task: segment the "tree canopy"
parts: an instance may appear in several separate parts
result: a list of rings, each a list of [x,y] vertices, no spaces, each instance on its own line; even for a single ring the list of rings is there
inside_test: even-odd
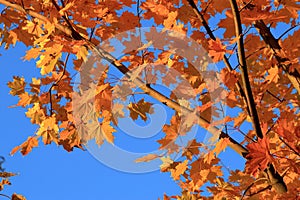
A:
[[[125,0],[113,1],[71,0],[0,0],[1,7],[0,26],[1,45],[6,49],[17,48],[20,42],[29,48],[24,54],[23,60],[34,60],[40,71],[40,76],[27,80],[20,76],[14,76],[7,84],[10,89],[10,94],[19,99],[16,105],[25,108],[25,113],[31,123],[37,125],[37,131],[21,144],[12,150],[11,154],[19,153],[26,155],[39,145],[55,143],[70,152],[75,148],[86,149],[91,140],[100,146],[107,143],[113,146],[121,131],[118,127],[120,119],[128,118],[137,123],[155,123],[151,118],[157,111],[155,104],[162,105],[168,116],[159,130],[163,133],[157,141],[157,151],[147,153],[134,160],[138,163],[143,162],[150,163],[156,160],[161,160],[160,171],[168,173],[175,180],[183,191],[180,195],[163,196],[163,200],[180,199],[298,199],[300,192],[299,167],[300,145],[299,101],[300,97],[300,57],[299,0],[221,0],[176,0],[172,1],[160,0]],[[227,148],[231,148],[245,160],[244,170],[226,169],[218,155]],[[13,173],[1,172],[0,190],[9,183],[7,179]],[[11,199],[25,199],[20,195],[14,194]]]

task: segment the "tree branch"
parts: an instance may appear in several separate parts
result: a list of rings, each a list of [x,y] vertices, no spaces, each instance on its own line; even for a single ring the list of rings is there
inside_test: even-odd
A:
[[[238,55],[239,63],[241,66],[242,79],[247,100],[249,109],[251,114],[251,119],[253,123],[256,134],[259,138],[263,138],[263,134],[260,125],[260,123],[254,100],[248,75],[246,60],[243,41],[242,29],[242,25],[239,12],[238,7],[236,0],[230,0],[230,2],[234,18],[236,37],[238,37]],[[274,167],[271,163],[269,167],[265,170],[265,174],[266,174],[270,182],[272,187],[279,193],[283,193],[287,192],[287,188],[284,182],[282,177],[275,171]]]
[[[296,69],[292,72],[290,72],[289,68],[292,64],[283,64],[286,62],[290,61],[289,58],[284,57],[280,56],[282,55],[281,53],[282,49],[278,42],[278,39],[275,39],[275,38],[268,27],[266,25],[263,20],[259,20],[255,21],[254,25],[258,31],[264,42],[271,48],[280,68],[282,68],[287,75],[290,81],[300,96],[300,75],[298,71]]]
[[[263,134],[260,125],[260,123],[254,100],[250,83],[249,78],[246,61],[245,51],[244,47],[242,31],[242,26],[238,8],[237,4],[235,0],[230,0],[231,5],[234,18],[236,37],[238,37],[238,42],[237,40],[238,46],[238,57],[239,63],[241,67],[240,68],[242,76],[242,80],[246,97],[248,104],[251,119],[253,123],[254,129],[258,138],[263,138]]]
[[[213,32],[207,23],[203,15],[197,7],[193,0],[187,0],[192,8],[194,12],[198,18],[201,22],[210,38],[215,41],[216,39],[216,38],[213,33]],[[248,105],[244,90],[243,89],[239,81],[237,81],[237,83],[235,85],[237,89],[241,95],[243,99],[245,105]],[[226,55],[223,55],[223,61],[225,65],[229,71],[233,71],[234,70],[231,65],[228,58],[227,59]],[[249,115],[250,115],[250,112],[248,106],[246,106],[246,109]]]

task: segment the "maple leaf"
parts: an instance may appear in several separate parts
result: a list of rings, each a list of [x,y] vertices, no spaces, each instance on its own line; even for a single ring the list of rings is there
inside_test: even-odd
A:
[[[59,44],[55,44],[51,47],[45,48],[46,51],[44,52],[40,55],[40,59],[36,62],[37,67],[42,69],[40,70],[41,75],[45,75],[48,74],[54,70],[54,68],[62,54],[61,52],[63,48],[63,45]]]
[[[0,183],[0,191],[2,191],[4,189],[4,185],[11,185],[10,181],[7,179],[2,179]]]
[[[50,144],[53,140],[57,145],[58,143],[58,134],[59,128],[57,123],[56,120],[55,116],[50,116],[52,117],[47,117],[41,122],[40,127],[37,133],[35,134],[42,136],[44,144]]]
[[[268,76],[267,74],[266,79],[269,83],[272,82],[277,83],[279,78],[278,71],[278,67],[273,67],[268,70]]]
[[[27,52],[26,50],[26,55],[22,58],[26,60],[36,59],[40,54],[41,48],[33,48],[29,49]]]
[[[110,125],[110,121],[107,120],[107,121],[102,122],[101,125],[101,131],[104,137],[109,143],[113,143],[114,142],[114,138],[113,133],[117,131]]]
[[[234,88],[236,83],[238,80],[237,74],[238,74],[235,70],[230,71],[226,68],[225,68],[223,69],[222,70],[220,75],[223,82],[228,88],[232,89]]]
[[[106,110],[111,110],[112,104],[112,87],[108,84],[102,84],[104,85],[97,86],[96,91],[95,99],[94,104],[95,104],[95,108],[97,112],[102,111],[102,112]]]
[[[10,94],[14,96],[16,95],[19,95],[25,92],[25,85],[26,87],[25,79],[17,76],[14,76],[12,82],[8,82],[7,84],[10,89],[11,87]]]
[[[184,173],[188,166],[187,167],[188,161],[189,160],[185,160],[185,161],[178,164],[175,168],[176,169],[172,169],[171,172],[171,176],[172,176],[174,180],[179,180],[181,175]]]
[[[229,138],[221,138],[216,144],[214,150],[213,150],[216,154],[217,155],[227,147],[230,142]]]
[[[162,164],[160,166],[161,171],[163,171],[163,172],[168,170],[168,168],[175,162],[169,157],[162,157],[160,158],[162,162]]]
[[[153,110],[151,108],[152,104],[148,102],[145,102],[144,99],[142,99],[136,103],[130,103],[130,106],[129,104],[128,108],[130,112],[130,116],[133,120],[137,120],[139,115],[145,122],[147,119],[147,113],[152,114],[153,112]]]
[[[168,139],[173,140],[177,138],[179,134],[180,117],[177,115],[173,115],[170,122],[170,125],[165,124],[163,127],[163,132],[166,133],[166,139]]]
[[[31,151],[33,147],[37,147],[38,145],[38,141],[36,137],[28,137],[28,138],[25,142],[18,146],[14,148],[13,149],[10,153],[12,155],[16,153],[17,151],[21,149],[22,156],[23,155],[27,155],[30,151],[31,153]]]
[[[258,170],[263,170],[267,168],[269,163],[271,163],[274,161],[272,155],[270,154],[269,139],[268,137],[264,137],[263,139],[258,138],[258,142],[253,142],[248,144],[247,146],[249,153],[246,157],[247,158],[246,167],[246,171],[251,174],[255,174]]]
[[[27,113],[26,111],[26,116],[29,118],[31,118],[31,123],[36,124],[40,124],[43,120],[45,117],[45,111],[41,108],[39,103],[34,103],[33,107],[28,109]]]
[[[19,95],[18,95],[20,99],[17,105],[17,106],[21,106],[24,107],[30,104],[32,100],[32,97],[26,92],[24,93],[23,93]]]
[[[11,198],[11,200],[25,200],[27,199],[23,196],[19,194],[14,193]]]
[[[171,12],[168,14],[168,18],[166,20],[165,19],[163,24],[165,28],[170,29],[174,26],[175,23],[176,25],[176,18],[178,14],[178,13],[176,10],[175,12]]]
[[[197,142],[196,139],[194,139],[190,141],[189,142],[184,152],[183,151],[183,156],[186,156],[188,160],[192,160],[194,155],[198,155],[200,152],[199,148],[202,147],[202,144]]]
[[[87,61],[88,51],[86,46],[80,46],[78,51],[76,55],[78,60],[81,59],[85,62]]]
[[[222,43],[220,39],[215,40],[217,41],[211,40],[209,41],[209,45],[210,51],[209,49],[209,54],[212,58],[214,62],[218,62],[223,59],[224,54],[225,56],[226,50],[226,46],[222,45]]]

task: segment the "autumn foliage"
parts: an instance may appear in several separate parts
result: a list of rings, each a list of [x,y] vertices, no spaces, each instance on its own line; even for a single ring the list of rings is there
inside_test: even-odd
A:
[[[26,114],[31,123],[38,125],[38,130],[23,143],[13,149],[10,154],[19,152],[26,155],[36,147],[53,143],[60,145],[67,151],[72,151],[76,148],[84,149],[88,141],[93,140],[100,146],[105,142],[113,143],[117,136],[118,119],[127,117],[133,120],[147,121],[154,110],[152,105],[158,102],[165,107],[172,116],[160,130],[165,134],[157,141],[160,154],[150,154],[137,159],[136,162],[150,162],[155,159],[161,159],[160,171],[169,173],[182,189],[182,195],[164,195],[163,200],[176,199],[298,199],[300,192],[300,145],[300,124],[299,120],[300,90],[300,42],[299,15],[300,5],[298,0],[198,0],[167,1],[163,0],[125,0],[113,1],[71,0],[0,0],[2,7],[1,18],[1,43],[5,49],[16,48],[20,42],[28,46],[28,51],[24,52],[24,60],[35,60],[36,67],[40,69],[40,76],[27,81],[22,77],[16,76],[7,84],[10,89],[10,94],[19,99],[16,105],[27,109]],[[218,155],[228,147],[246,159],[244,170],[230,170],[227,174]],[[205,142],[197,137],[193,138],[183,147],[179,145],[177,139],[187,134],[195,126],[208,130],[212,135],[209,142]],[[209,71],[207,62],[214,63],[218,70],[212,74],[222,82],[216,86],[214,79],[207,75]],[[200,45],[204,53],[195,50],[192,56],[185,52]],[[109,40],[122,41],[123,53],[115,54],[122,46]],[[161,27],[149,31],[139,32],[143,27]],[[167,92],[155,85],[162,84],[171,89]],[[81,85],[76,84],[75,75],[80,73]],[[88,125],[80,121],[93,118],[93,123]],[[123,33],[137,29],[136,34],[129,36]],[[124,104],[132,96],[136,101]],[[198,64],[208,67],[200,71]],[[203,59],[208,54],[210,61]],[[199,102],[193,106],[191,100]],[[174,154],[182,156],[173,159]],[[204,134],[200,130],[196,134]]]

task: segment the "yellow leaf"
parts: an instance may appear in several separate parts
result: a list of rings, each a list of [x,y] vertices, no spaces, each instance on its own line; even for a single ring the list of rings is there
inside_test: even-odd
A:
[[[234,127],[240,126],[244,121],[247,117],[247,114],[243,112],[244,113],[239,113],[239,116],[234,119]]]
[[[51,47],[45,49],[47,50],[41,55],[39,60],[36,62],[37,66],[37,67],[41,68],[41,74],[44,75],[48,74],[48,73],[52,72],[55,66],[62,54],[61,52],[63,47],[64,46],[59,44],[55,44]]]
[[[176,18],[178,14],[178,13],[176,10],[175,12],[171,12],[168,14],[168,18],[165,20],[164,20],[163,24],[166,29],[168,29],[172,28],[173,25],[176,24]]]
[[[113,143],[114,142],[114,138],[113,133],[117,131],[110,125],[110,121],[105,121],[101,123],[101,131],[104,137],[109,143]]]
[[[170,157],[163,157],[161,158],[162,164],[160,165],[161,171],[166,171],[173,162],[172,158],[171,160]]]
[[[42,121],[39,131],[38,130],[37,135],[41,135],[43,133],[41,132],[52,130],[56,132],[57,133],[59,129],[57,124],[56,122],[56,118],[53,116],[49,117],[46,118],[46,119]]]
[[[185,162],[180,163],[176,166],[174,170],[171,170],[171,176],[172,176],[174,180],[178,180],[180,179],[180,175],[182,175],[185,171],[187,168],[188,160],[183,161]]]
[[[214,149],[214,151],[216,154],[217,155],[227,147],[227,146],[230,142],[229,138],[221,138],[216,144],[216,145]]]
[[[76,55],[78,59],[82,59],[81,58],[85,61],[84,62],[87,60],[88,51],[86,47],[85,46],[81,46],[79,49],[79,50]]]
[[[42,109],[41,108],[39,103],[34,103],[34,105],[31,109],[30,107],[26,113],[25,113],[28,118],[31,118],[31,123],[35,124],[39,124],[44,120],[45,116],[44,110]]]
[[[41,49],[39,48],[31,48],[30,50],[26,51],[26,55],[22,58],[26,60],[35,59],[39,56],[40,52]]]
[[[272,82],[277,83],[279,78],[278,71],[278,67],[273,67],[268,70],[268,76],[267,74],[266,79],[268,82]]]

